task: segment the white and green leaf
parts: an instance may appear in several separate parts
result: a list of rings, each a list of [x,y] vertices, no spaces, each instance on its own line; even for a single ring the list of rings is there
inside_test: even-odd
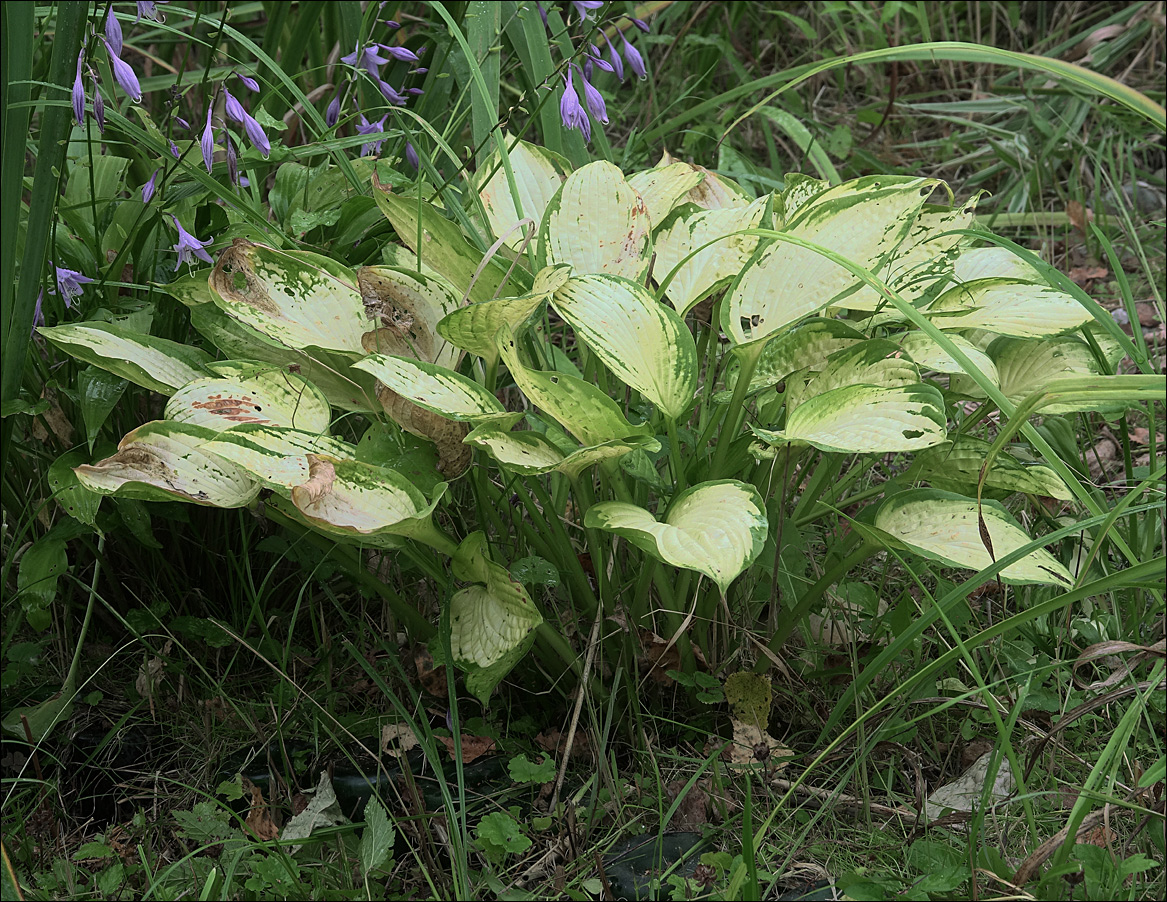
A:
[[[1091,315],[1072,295],[1046,285],[999,278],[986,278],[959,284],[945,291],[924,312],[941,329],[978,329],[1002,335],[1026,338],[1054,336],[1083,325],[1092,319]]]
[[[505,242],[513,251],[522,247],[524,232],[513,227],[524,218],[533,219],[532,237],[537,236],[545,210],[571,170],[570,163],[548,150],[506,134],[504,138],[521,208],[521,214],[516,208],[506,173],[500,162],[497,152],[493,153],[477,178],[478,192],[492,232],[495,238],[506,236]]]
[[[491,392],[478,383],[445,367],[406,357],[398,357],[382,354],[372,354],[353,366],[370,373],[391,390],[425,409],[457,421],[479,422],[509,417],[508,413]]]
[[[976,500],[933,489],[913,489],[892,495],[883,502],[874,519],[875,527],[918,554],[949,566],[980,570],[1011,553],[1031,544],[1030,537],[1001,505],[992,501],[984,501],[981,508],[984,529],[992,552],[986,546]],[[1018,583],[1035,583],[1066,587],[1074,583],[1065,567],[1044,549],[1038,548],[1004,569],[999,576],[1006,581]]]
[[[574,482],[584,470],[604,461],[621,457],[639,449],[654,451],[659,450],[660,444],[656,439],[648,436],[633,436],[626,440],[615,440],[566,452],[537,431],[509,431],[496,424],[487,423],[474,429],[465,439],[466,443],[482,448],[504,469],[524,475],[539,475],[550,472],[560,472]]]
[[[565,263],[571,265],[574,275],[601,273],[617,275],[642,283],[651,259],[651,224],[646,206],[640,196],[628,183],[617,167],[605,161],[595,161],[572,173],[549,205],[540,236],[540,255],[546,265]]]
[[[290,499],[292,489],[310,480],[308,455],[312,454],[337,459],[355,459],[357,448],[336,437],[284,427],[256,425],[242,425],[218,434],[204,446],[206,450],[246,471],[261,482],[264,487]]]
[[[890,388],[871,385],[847,385],[810,398],[788,415],[784,431],[773,431],[751,426],[755,434],[769,444],[805,443],[826,451],[863,453],[919,450],[944,441],[946,437],[946,419],[943,396],[938,388],[927,383]]]
[[[657,302],[647,290],[638,284],[617,276],[594,274],[574,277],[555,293],[551,304],[608,369],[655,404],[671,419],[678,419],[692,401],[697,385],[697,357],[693,337],[681,318],[669,308]]]
[[[893,338],[904,352],[923,369],[954,375],[965,375],[965,369],[931,337],[921,331],[909,331]],[[996,366],[987,354],[960,335],[948,334],[947,338],[960,349],[987,379],[999,385],[999,377]]]
[[[655,237],[654,249],[657,255],[654,267],[654,277],[659,284],[672,273],[665,291],[667,299],[682,317],[698,303],[726,285],[743,267],[757,249],[761,240],[758,236],[733,234],[740,231],[763,225],[769,210],[769,196],[760,198],[748,206],[709,210],[690,205],[683,206],[665,221]],[[697,251],[700,247],[716,239],[716,243]]]
[[[705,482],[687,489],[675,498],[662,521],[643,508],[626,502],[603,502],[589,509],[585,518],[585,526],[612,532],[623,537],[665,563],[704,574],[714,581],[724,594],[733,580],[750,566],[763,549],[768,529],[764,503],[753,486],[734,480]]]
[[[875,176],[853,180],[818,194],[803,206],[782,231],[845,259],[870,272],[878,274],[907,235],[928,195],[940,184],[937,180],[905,177]],[[732,284],[722,305],[722,328],[735,346],[759,341],[830,304],[835,304],[862,283],[847,268],[814,249],[775,239],[762,246]]]
[[[327,432],[331,418],[331,408],[323,393],[313,384],[301,376],[270,365],[233,361],[209,364],[219,376],[197,379],[183,386],[168,400],[164,415],[166,419],[204,426],[217,431],[246,423],[287,427],[314,433]]]
[[[144,424],[123,437],[115,454],[95,464],[78,466],[74,471],[82,485],[99,494],[147,500],[182,500],[202,505],[226,508],[241,507],[251,503],[260,492],[260,484],[245,471],[212,453],[207,446],[216,436],[215,431],[199,426],[163,420]]]
[[[884,339],[867,339],[833,353],[821,371],[804,383],[792,378],[786,394],[786,407],[789,414],[806,400],[844,386],[864,384],[892,388],[920,383],[919,370],[894,342]]]
[[[446,316],[459,308],[461,299],[454,294],[445,280],[386,266],[365,266],[356,271],[357,284],[364,307],[367,331],[362,338],[362,347],[368,352],[412,357],[448,368],[456,367],[460,354],[459,348],[451,344],[438,333],[437,325]]]
[[[284,251],[236,238],[233,245],[222,253],[209,279],[216,301],[227,313],[272,339],[293,348],[317,348],[356,353],[363,352],[361,337],[369,328],[354,273],[328,257],[301,251]]]
[[[983,466],[991,448],[991,443],[971,436],[959,436],[951,442],[945,442],[922,451],[915,456],[912,470],[937,489],[968,495],[975,494]],[[995,492],[1002,496],[1018,492],[1049,497],[1064,501],[1073,501],[1073,496],[1067,486],[1051,467],[1041,462],[1024,462],[1005,450],[995,456],[985,476],[984,488],[989,498]]]
[[[168,395],[186,384],[207,375],[211,357],[201,349],[148,335],[119,324],[89,321],[38,328],[39,333],[75,358],[98,367],[145,388]]]
[[[704,175],[688,164],[677,162],[638,172],[628,178],[628,183],[641,197],[647,209],[651,225],[654,230],[661,225],[676,206],[685,200],[688,194],[704,180]]]

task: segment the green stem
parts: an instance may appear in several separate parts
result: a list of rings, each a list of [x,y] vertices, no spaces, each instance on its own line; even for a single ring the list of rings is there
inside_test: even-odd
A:
[[[741,426],[744,416],[745,403],[754,371],[765,343],[759,341],[746,346],[738,346],[732,351],[739,361],[739,371],[732,397],[725,414],[724,427],[719,438],[711,470],[711,479],[723,478],[723,470],[729,449]]]
[[[769,648],[776,654],[780,652],[786,640],[796,624],[819,603],[827,590],[841,579],[854,567],[861,563],[880,549],[873,543],[863,541],[857,549],[827,569],[823,575],[799,600],[792,610],[784,617],[783,621],[770,639]]]
[[[674,481],[674,497],[686,489],[687,482],[686,471],[682,459],[675,419],[670,417],[665,420],[669,444],[669,453]]]

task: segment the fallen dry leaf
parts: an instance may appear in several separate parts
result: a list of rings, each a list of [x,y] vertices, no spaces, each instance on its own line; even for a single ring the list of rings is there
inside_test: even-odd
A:
[[[463,734],[461,738],[462,760],[463,764],[468,764],[487,753],[495,749],[495,741],[492,737],[474,736]],[[455,753],[455,743],[453,737],[436,736],[436,739],[444,745],[452,758]]]
[[[417,736],[407,724],[386,724],[381,731],[381,752],[402,759],[408,751],[418,746],[419,742]]]
[[[1099,266],[1072,267],[1068,274],[1070,279],[1080,286],[1092,281],[1106,278],[1110,273],[1108,268]]]
[[[270,808],[263,798],[262,790],[248,779],[243,777],[243,788],[250,796],[250,805],[245,824],[249,831],[261,841],[266,841],[276,838],[280,832],[272,817]]]
[[[414,648],[412,654],[417,673],[419,683],[424,691],[433,696],[445,698],[448,693],[446,670],[445,665],[435,666],[434,659],[428,648],[423,644],[417,644]]]
[[[552,727],[539,733],[533,741],[544,751],[552,754],[556,760],[561,760],[566,742],[566,736],[557,728]],[[588,734],[583,729],[576,732],[570,752],[571,758],[590,757],[592,753]]]
[[[710,782],[707,778],[695,783],[684,796],[669,822],[668,830],[684,832],[689,831],[699,832],[701,827],[709,822],[710,800],[709,796]],[[688,780],[677,780],[667,784],[666,789],[670,806],[685,789]]]
[[[1072,226],[1076,229],[1084,234],[1087,232],[1087,224],[1095,218],[1092,210],[1086,207],[1081,202],[1074,200],[1067,202],[1066,212]]]

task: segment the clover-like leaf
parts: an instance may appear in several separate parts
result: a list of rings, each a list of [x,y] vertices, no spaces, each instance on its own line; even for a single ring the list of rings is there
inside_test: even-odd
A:
[[[714,581],[723,592],[760,554],[767,535],[767,521],[764,502],[752,486],[736,480],[705,482],[686,490],[675,498],[662,522],[642,507],[624,502],[603,502],[588,509],[585,525],[616,533],[668,564],[702,573]]]

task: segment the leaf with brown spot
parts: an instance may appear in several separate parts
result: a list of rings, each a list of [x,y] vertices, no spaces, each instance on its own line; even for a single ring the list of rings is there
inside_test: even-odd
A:
[[[473,451],[470,446],[463,444],[463,440],[470,432],[470,424],[451,420],[419,406],[378,382],[377,387],[377,397],[387,414],[404,430],[434,443],[439,453],[438,469],[446,477],[452,479],[462,474],[469,466]]]

